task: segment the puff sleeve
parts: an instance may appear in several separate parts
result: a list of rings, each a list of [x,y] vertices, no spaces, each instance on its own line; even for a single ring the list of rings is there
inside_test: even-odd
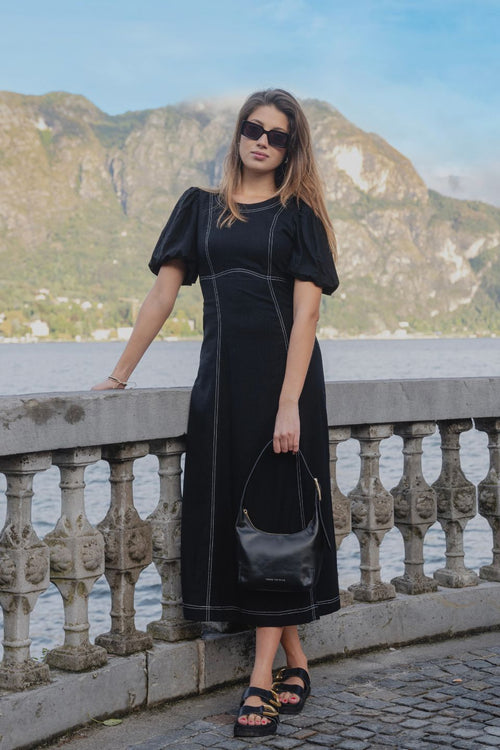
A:
[[[197,221],[198,213],[199,189],[193,187],[185,191],[176,204],[158,240],[149,263],[150,270],[157,275],[162,265],[170,260],[179,259],[184,261],[186,269],[183,285],[191,285],[196,281],[198,273],[197,246]]]
[[[331,294],[337,289],[339,282],[328,240],[324,227],[321,221],[315,214],[308,204],[301,201],[296,219],[295,241],[290,260],[289,271],[294,278],[305,281],[312,281],[316,286],[320,287],[325,294]]]

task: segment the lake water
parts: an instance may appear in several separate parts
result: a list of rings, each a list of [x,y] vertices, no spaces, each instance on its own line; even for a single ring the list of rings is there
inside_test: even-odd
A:
[[[320,341],[326,380],[344,380],[406,378],[498,376],[500,372],[500,339],[472,339],[353,340]],[[0,395],[40,392],[85,390],[108,375],[124,347],[121,342],[106,343],[68,343],[0,344]],[[159,387],[192,385],[198,365],[200,341],[181,341],[176,342],[154,342],[137,368],[133,378],[138,387]]]
[[[496,376],[500,375],[500,339],[420,339],[416,340],[342,340],[321,342],[326,380],[340,380]],[[124,345],[120,343],[42,343],[0,345],[0,395],[87,390],[110,373]],[[200,341],[154,342],[133,375],[137,387],[192,386],[197,371]],[[63,610],[61,597],[52,585],[40,598],[33,613],[30,635],[33,639],[32,653],[36,655],[62,641]],[[59,515],[59,471],[55,467],[34,477],[33,523],[40,538],[52,530]],[[158,499],[157,457],[149,456],[135,462],[134,496],[137,508],[143,518],[153,511]],[[99,461],[86,471],[86,506],[89,519],[94,525],[104,517],[109,502],[108,465]],[[485,476],[489,465],[486,434],[472,430],[461,435],[463,469],[468,479],[476,484]],[[141,575],[136,591],[137,626],[143,629],[149,621],[160,617],[160,581],[152,564]],[[491,561],[491,532],[486,521],[478,516],[467,527],[465,534],[466,564],[475,569]],[[109,629],[110,598],[108,585],[103,576],[95,585],[89,601],[91,637]],[[401,438],[393,437],[381,443],[381,480],[388,490],[398,483],[402,470]],[[338,480],[341,490],[346,493],[355,486],[359,472],[358,444],[351,440],[339,445]],[[387,580],[403,572],[403,546],[400,533],[394,528],[385,537],[381,547],[382,577]],[[359,546],[352,533],[343,543],[338,555],[340,581],[343,588],[359,579]],[[427,575],[444,565],[444,535],[437,523],[426,535],[425,555]],[[423,467],[426,480],[431,483],[438,477],[441,463],[438,435],[424,439]],[[3,525],[5,512],[5,478],[0,474],[0,524]]]

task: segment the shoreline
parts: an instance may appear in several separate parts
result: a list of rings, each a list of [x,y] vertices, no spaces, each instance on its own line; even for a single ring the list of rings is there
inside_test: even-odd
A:
[[[317,341],[396,341],[401,342],[419,340],[455,340],[478,339],[494,340],[500,337],[500,334],[492,333],[488,335],[479,333],[461,334],[427,334],[410,333],[403,335],[362,334],[354,335],[340,334],[336,337],[316,335]],[[16,338],[0,339],[0,345],[19,344],[25,345],[40,344],[94,344],[98,345],[109,344],[126,344],[127,340],[115,338],[102,341],[97,341],[93,339],[82,339],[78,341],[71,339],[31,338],[27,340],[22,337]],[[186,342],[199,342],[203,341],[203,336],[191,336],[187,337],[167,337],[154,339],[153,343],[165,343],[172,344]]]

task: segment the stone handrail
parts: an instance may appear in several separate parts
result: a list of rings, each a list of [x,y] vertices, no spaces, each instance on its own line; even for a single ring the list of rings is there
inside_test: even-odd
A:
[[[170,660],[174,643],[183,648],[184,658],[198,661],[196,683],[167,692],[149,686],[143,701],[149,704],[159,700],[202,690],[241,675],[237,668],[209,667],[216,634],[202,635],[201,625],[183,620],[180,587],[181,458],[184,451],[190,388],[46,394],[0,398],[0,470],[7,478],[7,517],[0,538],[0,602],[4,616],[3,660],[0,666],[0,690],[14,693],[36,685],[49,685],[61,673],[99,672],[108,668],[113,654],[133,659],[143,654],[150,680],[154,672],[152,655],[160,653],[162,641]],[[330,435],[331,480],[337,547],[353,531],[360,544],[360,581],[342,592],[342,613],[321,620],[321,631],[310,628],[309,640],[322,633],[322,647],[312,646],[313,657],[357,650],[346,634],[335,635],[341,643],[330,649],[324,642],[344,618],[380,617],[385,608],[368,615],[356,602],[398,607],[399,618],[425,612],[422,603],[438,591],[453,606],[469,606],[461,623],[440,612],[441,625],[429,620],[404,636],[399,629],[392,631],[393,642],[500,625],[500,378],[332,382],[326,384]],[[29,615],[52,580],[64,600],[64,644],[51,649],[42,663],[30,657]],[[60,469],[61,515],[54,529],[40,540],[30,522],[34,475],[53,465]],[[140,574],[153,560],[162,580],[162,617],[142,632],[135,629],[134,590]],[[84,469],[102,458],[110,464],[111,503],[105,518],[94,528],[86,518]],[[133,463],[149,453],[158,456],[160,483],[158,505],[148,519],[141,519],[134,506]],[[459,435],[473,427],[489,434],[490,470],[477,488],[462,474]],[[466,525],[476,514],[478,500],[480,513],[492,527],[493,560],[478,572],[465,568],[463,534]],[[90,643],[87,603],[95,581],[104,574],[112,591],[111,628]],[[404,468],[399,484],[389,492],[379,478],[379,443],[395,433],[403,439]],[[351,437],[359,442],[361,463],[359,481],[346,497],[336,483],[337,446]],[[404,574],[388,582],[380,579],[379,549],[386,533],[396,525],[405,544]],[[446,537],[446,564],[431,577],[424,575],[423,537],[437,519]],[[441,436],[442,466],[439,478],[429,487],[422,474],[422,441],[438,427]],[[364,637],[357,643],[360,649],[379,644]],[[83,722],[77,717],[61,729]],[[102,713],[119,710],[111,703]],[[16,746],[3,743],[0,735],[0,749]],[[231,636],[245,640],[247,633]],[[416,611],[411,602],[421,602]]]

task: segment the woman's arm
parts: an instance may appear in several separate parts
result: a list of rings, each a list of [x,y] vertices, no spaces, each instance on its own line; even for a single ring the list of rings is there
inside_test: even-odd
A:
[[[286,364],[286,369],[280,396],[273,437],[273,448],[276,453],[291,451],[295,453],[299,450],[300,425],[298,404],[308,369],[314,344],[322,290],[313,283],[308,281],[295,280],[294,285],[293,312],[293,323],[290,338]]]
[[[171,313],[180,287],[184,278],[185,268],[183,261],[179,260],[173,260],[161,267],[154,285],[146,297],[141,307],[131,336],[111,375],[119,381],[126,382],[149,346]],[[93,390],[115,389],[125,387],[110,378],[93,387]]]

